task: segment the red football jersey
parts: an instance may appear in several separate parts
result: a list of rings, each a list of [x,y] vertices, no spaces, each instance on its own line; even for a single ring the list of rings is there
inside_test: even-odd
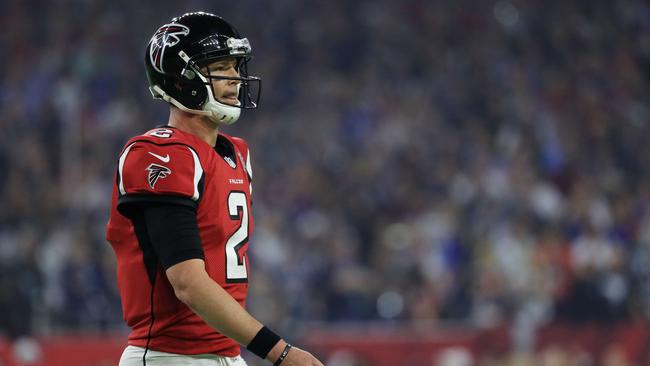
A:
[[[217,146],[213,147],[193,135],[171,127],[165,127],[151,130],[128,141],[120,155],[113,192],[111,213],[107,228],[107,238],[117,255],[117,278],[125,321],[132,330],[128,339],[128,345],[147,347],[159,351],[180,354],[193,354],[212,353],[230,357],[240,354],[239,345],[210,327],[177,298],[160,264],[156,262],[146,233],[136,230],[133,221],[120,213],[117,206],[137,202],[166,201],[195,206],[207,273],[243,306],[246,300],[249,265],[247,254],[248,239],[254,229],[251,211],[251,174],[250,155],[246,143],[241,139],[219,134]]]

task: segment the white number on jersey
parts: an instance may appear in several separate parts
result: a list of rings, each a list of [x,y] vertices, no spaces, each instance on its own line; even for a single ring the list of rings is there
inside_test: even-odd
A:
[[[154,131],[149,133],[149,135],[161,138],[169,138],[173,132],[171,129],[157,129]]]
[[[227,241],[225,249],[226,251],[226,282],[247,282],[247,269],[245,256],[240,256],[239,251],[248,241],[248,229],[249,219],[246,196],[244,192],[238,191],[231,191],[228,197],[228,203],[229,215],[231,219],[240,221],[240,226],[230,237]]]

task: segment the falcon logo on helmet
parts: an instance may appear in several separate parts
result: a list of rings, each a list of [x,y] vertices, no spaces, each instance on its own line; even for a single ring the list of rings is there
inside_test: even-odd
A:
[[[170,169],[164,166],[152,163],[145,169],[149,171],[148,176],[148,181],[151,188],[155,190],[155,185],[159,179],[163,179],[172,173]]]
[[[184,36],[188,35],[190,31],[189,28],[184,25],[176,23],[169,23],[171,24],[166,24],[158,29],[151,39],[151,46],[149,50],[150,61],[153,67],[160,73],[164,73],[163,64],[164,52],[167,47],[172,47],[180,42],[180,36]]]

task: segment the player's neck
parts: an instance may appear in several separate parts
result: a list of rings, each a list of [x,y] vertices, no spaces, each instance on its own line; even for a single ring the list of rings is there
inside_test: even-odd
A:
[[[188,113],[176,108],[171,108],[168,125],[183,131],[195,135],[207,143],[211,146],[215,146],[218,135],[218,126],[207,118],[200,115]]]

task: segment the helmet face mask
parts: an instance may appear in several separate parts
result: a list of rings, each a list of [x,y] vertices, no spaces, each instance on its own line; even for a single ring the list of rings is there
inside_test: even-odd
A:
[[[208,13],[190,13],[174,19],[169,23],[159,28],[149,43],[145,57],[145,64],[151,92],[154,98],[164,100],[184,111],[206,116],[216,123],[231,124],[237,120],[242,109],[254,109],[258,106],[261,89],[261,82],[259,78],[248,75],[247,64],[251,57],[251,49],[248,39],[240,37],[237,31],[222,18]],[[236,82],[238,91],[238,102],[232,104],[219,100],[214,87],[215,82],[229,80]],[[207,66],[224,59],[234,59],[237,75],[222,75],[211,71]]]
[[[210,70],[209,66],[216,62],[233,58],[233,57],[226,56],[212,59],[207,59],[202,62],[196,62],[190,61],[182,73],[189,76],[193,75],[188,70],[197,75],[202,83],[207,86],[212,97],[217,101],[217,96],[214,89],[214,81],[235,81],[237,85],[238,104],[231,104],[220,101],[220,103],[237,107],[244,109],[256,109],[259,101],[260,91],[260,78],[248,76],[246,65],[250,58],[238,57],[234,58],[235,65],[234,67],[239,76],[225,76]]]

